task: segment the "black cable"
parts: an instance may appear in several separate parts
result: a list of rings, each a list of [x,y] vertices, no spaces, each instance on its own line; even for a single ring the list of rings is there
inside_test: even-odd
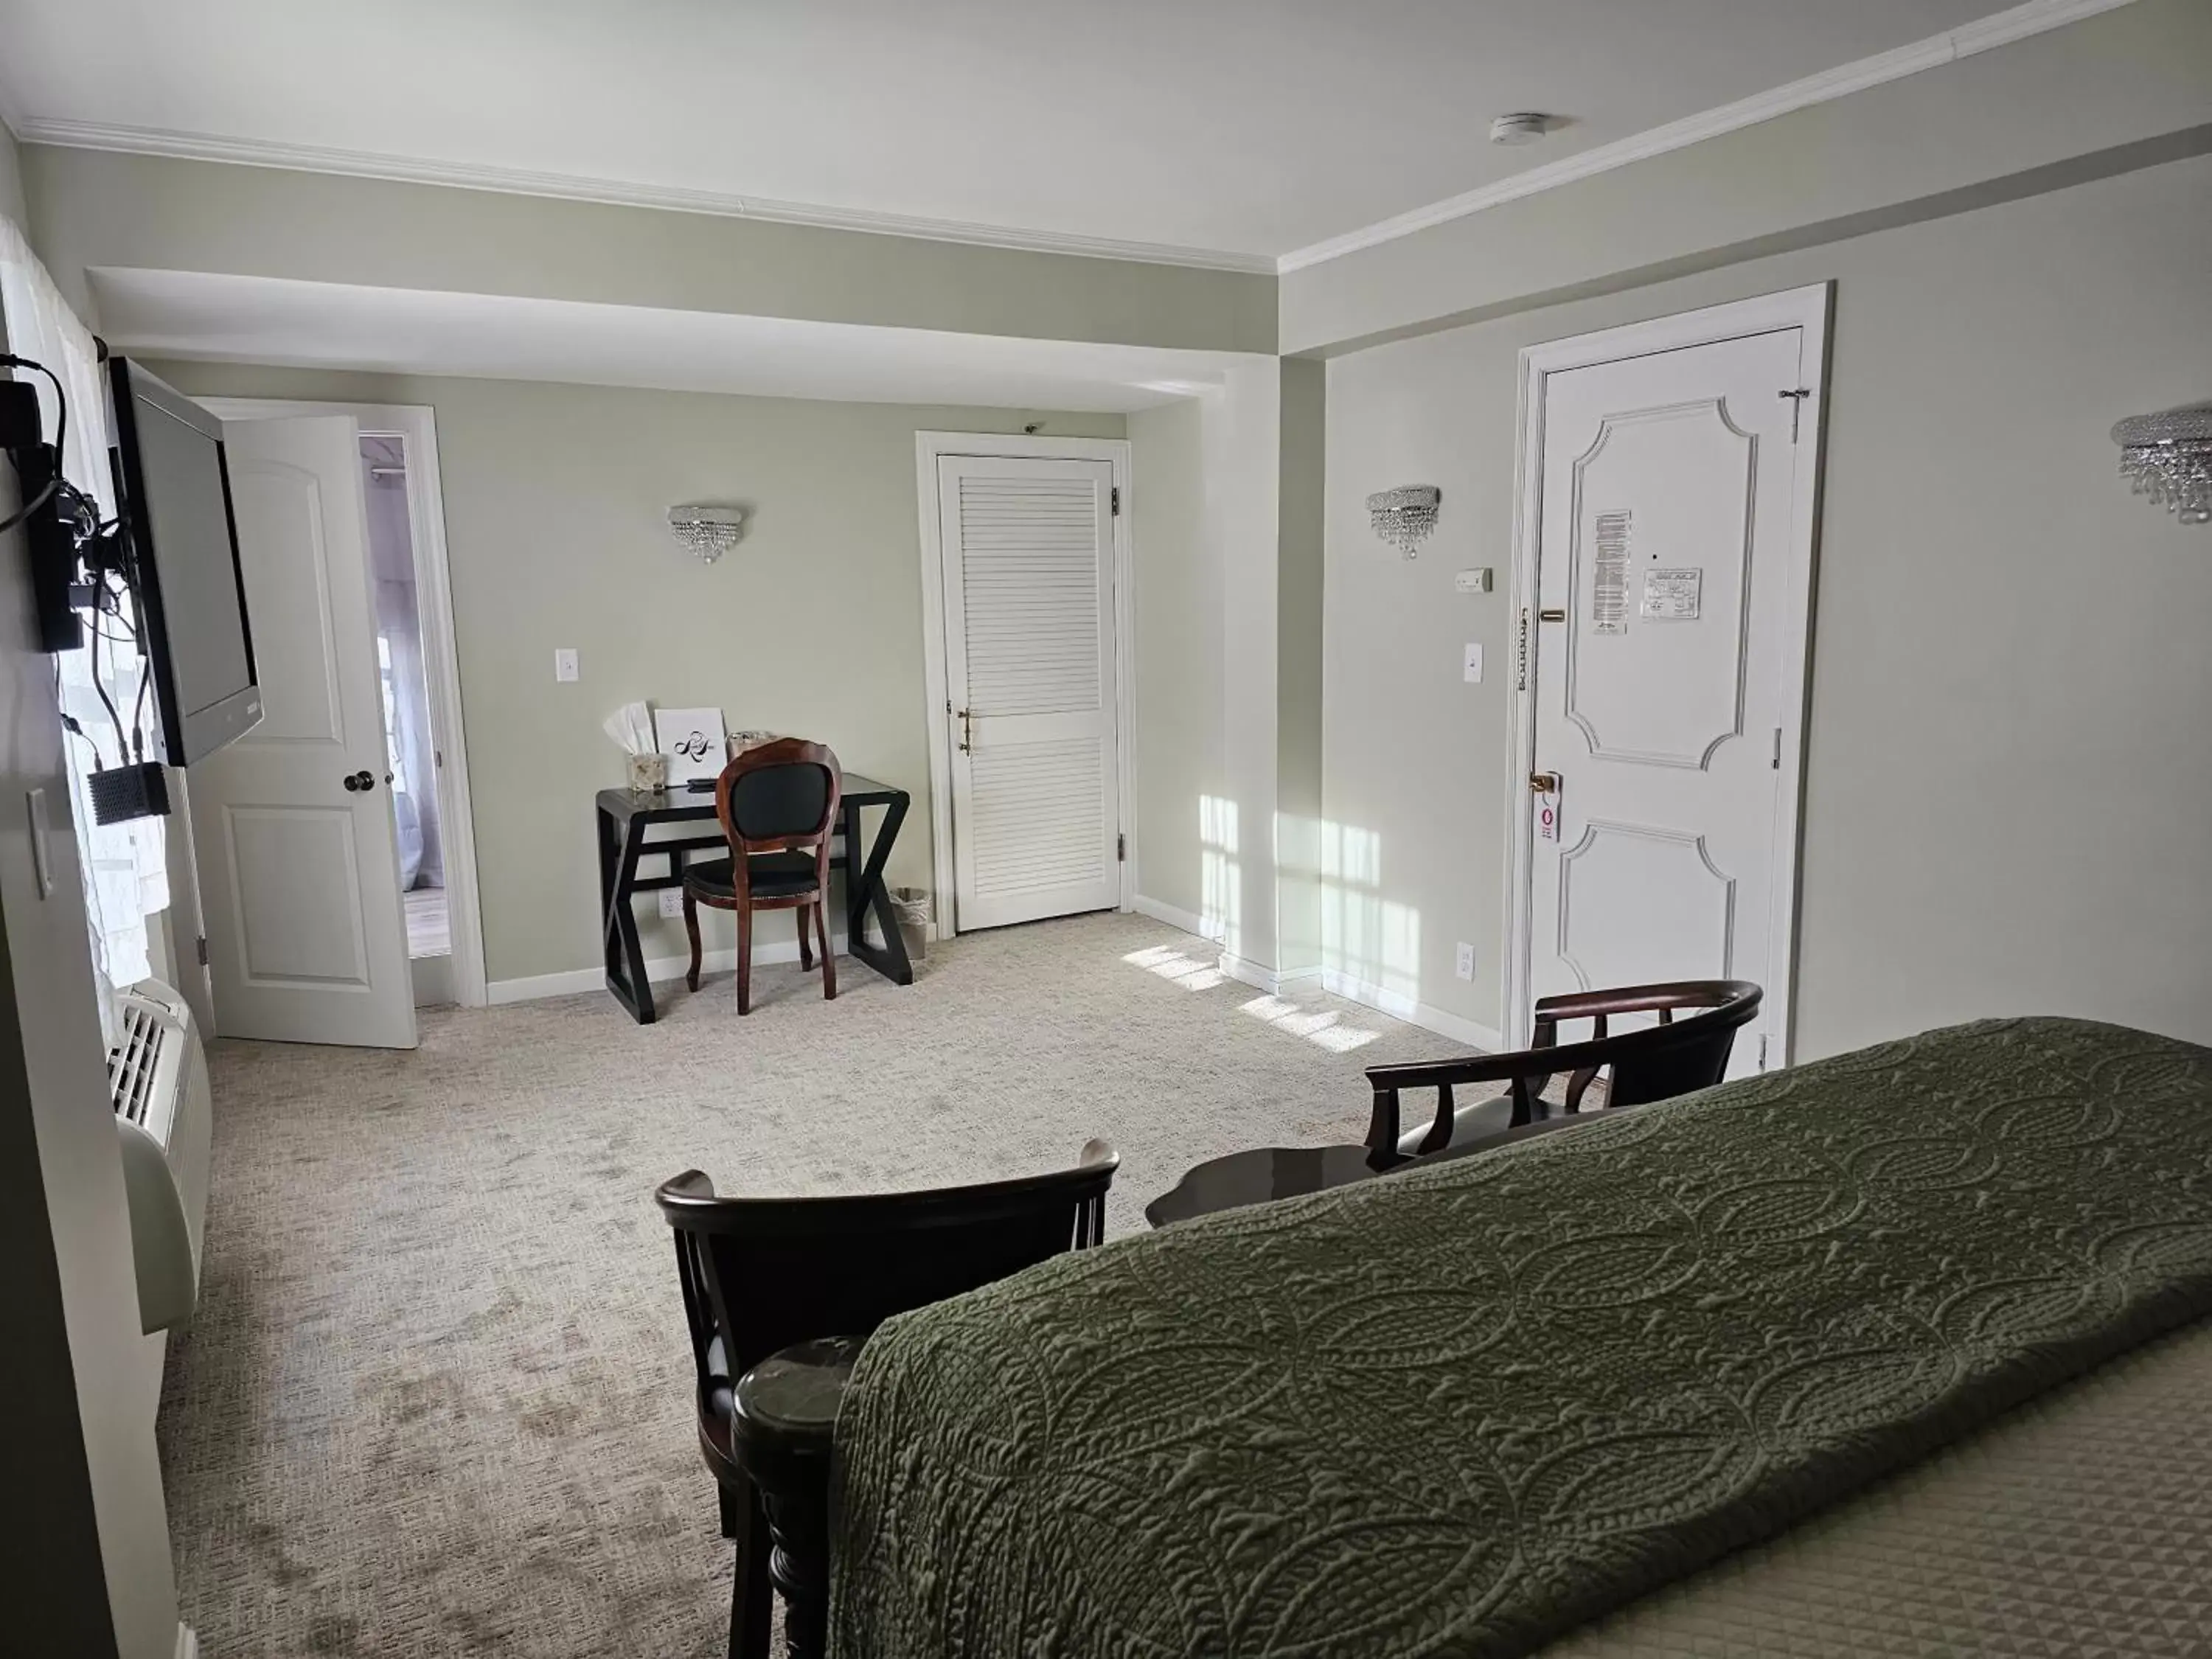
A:
[[[133,760],[143,760],[143,718],[150,684],[150,659],[142,657],[141,678],[139,690],[134,703],[132,726]]]
[[[11,531],[29,520],[48,503],[57,493],[58,480],[50,480],[33,499],[4,520],[0,520],[0,535]]]
[[[126,765],[130,758],[129,743],[115,705],[108,695],[100,677],[99,664],[99,643],[102,635],[96,625],[92,631],[90,666],[94,688],[109,714],[118,740],[118,765]],[[95,757],[99,753],[95,744]]]

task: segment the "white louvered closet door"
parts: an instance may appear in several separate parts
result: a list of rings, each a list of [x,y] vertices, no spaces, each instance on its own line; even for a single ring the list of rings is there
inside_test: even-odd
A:
[[[939,461],[948,690],[951,709],[956,926],[961,932],[1103,908],[1121,902],[1111,463],[1103,460],[944,457]]]

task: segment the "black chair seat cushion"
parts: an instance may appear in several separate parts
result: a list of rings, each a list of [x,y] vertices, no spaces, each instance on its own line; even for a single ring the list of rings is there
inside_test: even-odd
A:
[[[777,896],[813,890],[817,884],[815,860],[811,853],[787,852],[755,855],[750,861],[750,881],[752,893],[763,896]],[[695,893],[734,900],[732,862],[726,859],[686,867],[684,885]]]
[[[1511,1127],[1512,1103],[1510,1097],[1502,1097],[1490,1100],[1455,1107],[1451,1135],[1444,1150],[1456,1150],[1494,1136]],[[1433,1124],[1432,1113],[1403,1132],[1398,1146],[1402,1155],[1412,1157],[1417,1152]]]

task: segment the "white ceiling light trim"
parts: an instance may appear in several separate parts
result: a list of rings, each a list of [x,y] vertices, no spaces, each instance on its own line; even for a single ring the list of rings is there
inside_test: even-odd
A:
[[[1008,249],[1255,274],[1273,274],[1277,261],[1267,256],[990,225],[785,201],[576,175],[430,160],[325,147],[227,137],[165,129],[32,118],[15,125],[20,141],[76,149],[162,156],[723,216]]]
[[[1747,98],[1511,175],[1504,179],[1291,252],[1274,261],[1278,274],[1285,274],[1410,235],[1489,209],[1937,67],[2131,3],[2133,0],[2029,0],[2023,3],[1930,39],[1856,61]]]

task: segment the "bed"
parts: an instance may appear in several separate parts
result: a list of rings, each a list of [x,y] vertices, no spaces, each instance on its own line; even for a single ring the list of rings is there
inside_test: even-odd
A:
[[[863,1352],[837,1421],[830,1652],[842,1659],[1035,1656],[1557,1655],[2080,1651],[2058,1610],[2120,1652],[2201,1651],[2208,1633],[2202,1554],[2212,1534],[2212,1436],[2197,1424],[2212,1360],[2212,1051],[2112,1025],[2039,1018],[1959,1027],[1704,1091],[1429,1170],[1187,1224],[1071,1257],[886,1324]]]

